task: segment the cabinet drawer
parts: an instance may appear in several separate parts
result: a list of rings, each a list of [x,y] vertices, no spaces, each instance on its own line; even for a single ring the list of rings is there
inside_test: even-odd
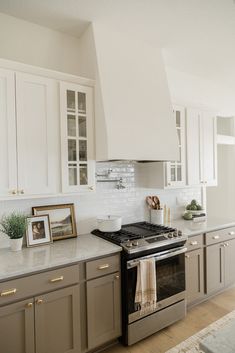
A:
[[[217,231],[207,233],[205,238],[206,244],[207,245],[209,245],[225,241],[231,239],[235,238],[235,227],[231,228],[222,229]]]
[[[186,243],[187,251],[189,251],[197,249],[202,247],[203,243],[203,234],[200,234],[189,238]]]
[[[62,268],[45,272],[38,274],[25,277],[0,283],[0,305],[5,304],[9,302],[14,301],[31,296],[38,295],[38,294],[52,291],[56,289],[71,285],[79,282],[79,265],[75,265]]]
[[[86,263],[86,275],[87,279],[89,279],[102,276],[111,273],[118,271],[119,271],[120,267],[120,259],[119,255],[113,255],[115,256],[105,257],[97,260],[91,261]]]

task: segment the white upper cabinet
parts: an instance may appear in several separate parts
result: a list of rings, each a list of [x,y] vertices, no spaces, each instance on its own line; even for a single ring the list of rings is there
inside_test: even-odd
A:
[[[31,195],[42,194],[52,194],[56,192],[56,182],[59,176],[59,172],[56,168],[56,158],[58,158],[58,137],[59,117],[58,104],[57,81],[38,76],[20,73],[16,73],[16,100],[17,122],[17,143],[18,165],[18,192],[21,194]]]
[[[60,87],[61,126],[61,156],[62,178],[62,192],[76,192],[94,190],[95,184],[95,169],[93,125],[93,89],[89,87],[61,82]]]
[[[216,134],[216,120],[215,113],[210,111],[194,109],[195,108],[187,108],[186,125],[187,147],[187,184],[191,186],[197,185],[216,186],[217,184],[217,157]]]
[[[16,137],[15,94],[15,85],[14,72],[8,71],[9,70],[0,69],[0,171],[0,195],[5,196],[13,196],[17,194],[17,173],[16,150]]]

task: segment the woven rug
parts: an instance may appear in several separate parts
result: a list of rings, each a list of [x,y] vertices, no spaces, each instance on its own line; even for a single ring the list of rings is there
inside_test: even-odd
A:
[[[202,340],[210,335],[223,327],[230,321],[234,319],[235,319],[235,310],[234,310],[220,319],[211,324],[204,329],[198,332],[173,348],[172,348],[165,353],[203,353],[203,351],[199,349],[199,344]]]

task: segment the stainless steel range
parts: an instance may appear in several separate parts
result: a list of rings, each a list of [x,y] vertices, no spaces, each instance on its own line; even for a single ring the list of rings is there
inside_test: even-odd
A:
[[[140,222],[131,224],[124,225],[119,232],[105,233],[95,230],[92,233],[107,240],[122,246],[122,320],[123,318],[122,341],[125,344],[130,345],[150,335],[184,317],[186,312],[185,295],[185,254],[186,249],[185,245],[187,238],[177,229],[145,222]],[[137,270],[140,260],[152,257],[155,261],[156,271],[157,301],[156,307],[143,310],[135,303],[135,295],[137,279]]]

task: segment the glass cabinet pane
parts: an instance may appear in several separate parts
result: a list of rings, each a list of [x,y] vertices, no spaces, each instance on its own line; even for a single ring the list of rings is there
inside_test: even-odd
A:
[[[73,140],[69,139],[68,142],[68,161],[76,161],[77,159],[77,153],[76,140]]]
[[[86,94],[81,92],[78,92],[78,111],[84,113],[86,113]]]
[[[176,127],[181,127],[181,120],[180,111],[176,110]]]
[[[67,110],[70,111],[75,111],[75,92],[70,90],[67,90]]]
[[[67,132],[68,136],[75,137],[76,137],[76,117],[73,115],[68,115],[67,118]]]
[[[85,164],[82,165],[82,163],[79,167],[80,171],[80,185],[87,185],[88,183],[88,176],[87,165]]]
[[[77,185],[77,166],[73,167],[69,167],[69,185],[71,186],[73,186]]]
[[[79,137],[87,137],[86,119],[85,117],[79,117],[78,124],[79,122]]]
[[[181,130],[179,129],[177,129],[178,143],[180,146],[181,144]]]
[[[177,181],[182,181],[182,166],[177,166]]]
[[[171,181],[176,181],[176,171],[175,166],[171,166]]]
[[[79,160],[82,161],[87,161],[87,141],[85,140],[79,140]]]

